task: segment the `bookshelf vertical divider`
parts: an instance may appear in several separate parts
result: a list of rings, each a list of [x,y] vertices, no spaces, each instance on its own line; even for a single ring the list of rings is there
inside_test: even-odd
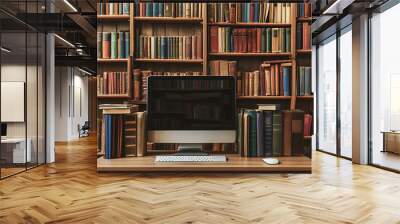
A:
[[[203,19],[202,24],[202,30],[203,48],[203,75],[206,75],[208,70],[208,19],[207,15],[208,15],[207,3],[201,3],[202,5],[202,15]]]
[[[297,49],[296,42],[296,38],[297,33],[296,31],[297,11],[296,5],[295,3],[291,3],[291,56],[292,68],[291,87],[292,85],[291,92],[291,100],[290,109],[293,110],[296,108],[296,101],[297,93],[296,89],[297,89],[296,75],[297,71],[296,66],[297,68],[296,61],[296,47]]]

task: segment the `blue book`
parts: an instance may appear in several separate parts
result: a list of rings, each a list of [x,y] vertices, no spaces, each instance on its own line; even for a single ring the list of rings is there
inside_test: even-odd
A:
[[[161,57],[162,59],[166,58],[166,39],[165,37],[161,37]]]
[[[260,4],[255,4],[254,11],[254,17],[253,22],[258,22],[259,20],[259,8]]]
[[[153,3],[153,16],[157,17],[159,14],[159,4],[161,3]]]
[[[128,58],[130,55],[130,34],[129,32],[125,32],[124,34],[125,44],[125,58]]]
[[[123,14],[123,3],[117,3],[118,5],[118,14],[121,15]]]
[[[125,15],[129,15],[130,13],[130,7],[129,3],[122,3],[123,5],[123,14]],[[135,7],[138,8],[140,7]]]
[[[118,35],[119,36],[118,41],[118,47],[119,47],[118,52],[118,56],[119,58],[123,58],[127,57],[125,55],[126,50],[125,52],[125,40],[124,33],[126,32],[119,32]]]
[[[284,67],[282,68],[283,70],[283,86],[284,96],[290,96],[290,71],[289,67]]]
[[[164,17],[164,4],[166,3],[159,3],[159,15],[158,13],[159,17]]]

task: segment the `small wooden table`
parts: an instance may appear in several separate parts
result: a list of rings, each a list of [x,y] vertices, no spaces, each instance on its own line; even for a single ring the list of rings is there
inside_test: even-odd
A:
[[[380,132],[383,133],[383,148],[382,152],[389,152],[393,153],[400,154],[400,131],[388,131],[384,132]]]

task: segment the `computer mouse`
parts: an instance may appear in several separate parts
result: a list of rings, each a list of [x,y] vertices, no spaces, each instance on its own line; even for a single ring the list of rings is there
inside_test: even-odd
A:
[[[279,159],[275,158],[264,158],[263,161],[268,164],[271,165],[276,165],[280,163]]]

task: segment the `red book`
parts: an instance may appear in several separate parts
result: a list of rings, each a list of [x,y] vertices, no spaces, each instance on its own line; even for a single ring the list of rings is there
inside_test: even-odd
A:
[[[257,28],[257,43],[256,52],[261,52],[261,40],[262,30],[261,28]]]
[[[309,3],[305,3],[304,6],[304,13],[305,17],[311,17],[311,4]]]
[[[254,15],[255,5],[256,4],[252,3],[250,5],[250,12],[249,19],[250,17],[250,22],[254,20]]]
[[[304,136],[311,136],[312,134],[311,135],[312,123],[312,115],[308,114],[305,114],[304,117]]]
[[[246,52],[250,52],[252,51],[252,47],[253,39],[251,38],[252,34],[251,29],[247,29],[246,32],[246,37],[247,47]]]
[[[257,47],[258,41],[257,30],[258,29],[254,28],[251,33],[252,33],[252,52],[255,53],[257,52]],[[260,38],[261,40],[261,35]]]
[[[214,53],[218,52],[218,27],[216,26],[212,26],[210,29],[210,51]]]
[[[303,26],[303,49],[310,49],[310,25],[308,23],[304,23]]]

